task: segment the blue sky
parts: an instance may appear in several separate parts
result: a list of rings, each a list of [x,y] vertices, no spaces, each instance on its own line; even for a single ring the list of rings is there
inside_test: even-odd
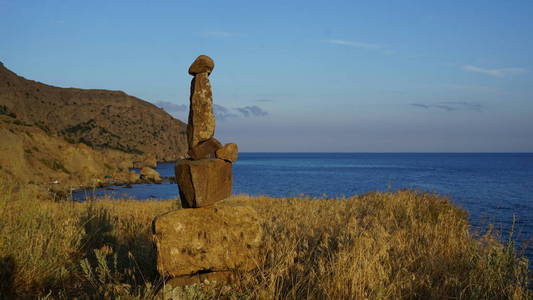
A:
[[[317,1],[30,1],[0,0],[0,60],[9,68],[22,76],[56,86],[121,90],[165,108],[181,120],[186,120],[190,79],[187,69],[197,55],[207,54],[215,60],[216,66],[211,78],[218,121],[216,135],[222,142],[238,142],[241,151],[437,152],[532,152],[533,146],[533,1]]]

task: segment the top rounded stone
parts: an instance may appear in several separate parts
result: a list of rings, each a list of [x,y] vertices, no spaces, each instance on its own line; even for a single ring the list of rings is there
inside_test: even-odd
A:
[[[200,73],[205,73],[206,71],[209,75],[211,73],[214,67],[214,62],[209,56],[203,55],[199,55],[196,59],[191,65],[188,71],[190,75],[194,76]]]

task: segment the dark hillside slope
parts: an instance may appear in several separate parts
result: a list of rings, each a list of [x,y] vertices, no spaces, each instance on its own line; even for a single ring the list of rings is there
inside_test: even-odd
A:
[[[122,91],[94,90],[71,88],[61,88],[48,85],[21,77],[6,68],[0,62],[0,114],[9,115],[25,123],[37,126],[51,134],[60,136],[71,143],[84,143],[96,149],[114,149],[133,154],[141,154],[148,157],[154,157],[159,161],[171,161],[185,155],[187,147],[186,136],[186,124],[174,118],[163,110],[150,103],[128,95]]]

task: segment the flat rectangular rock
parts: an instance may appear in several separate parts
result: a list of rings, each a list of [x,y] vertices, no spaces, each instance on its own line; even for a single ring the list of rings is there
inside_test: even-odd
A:
[[[178,184],[181,202],[183,208],[196,208],[211,205],[230,196],[232,189],[232,164],[220,159],[203,159],[199,160],[181,160],[176,163],[175,170],[176,181]]]
[[[209,272],[220,272],[236,270],[248,271],[257,267],[260,263],[259,256],[263,233],[258,215],[252,208],[240,206],[230,206],[216,205],[214,206],[191,209],[181,209],[164,214],[155,218],[153,222],[153,230],[157,253],[157,269],[162,276],[174,277]],[[182,284],[188,284],[189,280],[197,280],[195,276],[181,278],[185,280]]]

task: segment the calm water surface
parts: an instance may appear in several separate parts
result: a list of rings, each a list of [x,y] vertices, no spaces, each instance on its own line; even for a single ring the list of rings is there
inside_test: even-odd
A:
[[[518,241],[522,242],[532,238],[533,230],[533,153],[423,153],[240,153],[239,160],[234,165],[234,194],[265,195],[279,197],[306,195],[313,197],[333,197],[346,196],[374,191],[390,191],[407,188],[437,193],[448,197],[457,205],[467,210],[473,226],[478,226],[489,223],[505,229],[510,228],[514,217],[517,229]],[[147,184],[135,185],[130,189],[117,187],[113,190],[100,189],[95,191],[96,196],[109,195],[113,197],[144,199],[152,198],[161,199],[169,199],[178,197],[177,185],[168,183],[160,185],[151,185]],[[158,165],[158,170],[162,176],[174,176],[173,163],[163,163]],[[81,200],[92,192],[78,191],[73,194],[75,199]],[[533,253],[530,249],[527,254],[533,262]]]

